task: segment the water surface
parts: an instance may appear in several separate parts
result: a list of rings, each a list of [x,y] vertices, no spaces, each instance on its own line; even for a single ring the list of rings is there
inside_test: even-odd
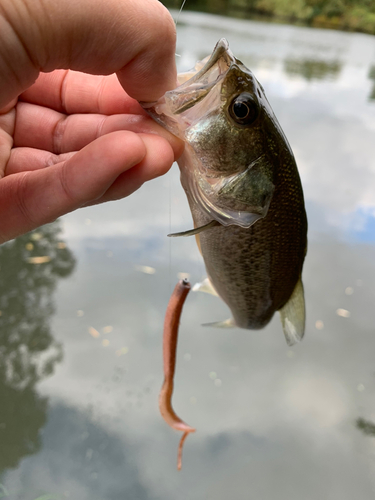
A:
[[[189,273],[192,283],[204,277],[204,267],[193,238],[168,240],[166,233],[191,228],[191,218],[175,165],[167,176],[150,183],[128,199],[75,212],[46,227],[0,247],[0,497],[9,500],[34,500],[43,495],[56,495],[46,498],[91,500],[260,499],[348,500],[374,498],[375,488],[375,245],[375,38],[367,35],[229,19],[202,14],[182,13],[178,28],[178,63],[182,71],[210,53],[219,38],[226,37],[234,54],[256,73],[294,150],[304,189],[309,222],[309,247],[303,275],[307,306],[307,326],[304,341],[291,349],[286,346],[278,316],[262,331],[207,329],[200,324],[228,318],[230,312],[217,297],[191,293],[186,304],[181,327],[174,404],[179,415],[199,430],[186,441],[182,472],[176,472],[176,452],[179,435],[168,428],[159,415],[157,405],[162,376],[161,345],[164,310],[179,273]],[[41,263],[32,258],[48,257]]]

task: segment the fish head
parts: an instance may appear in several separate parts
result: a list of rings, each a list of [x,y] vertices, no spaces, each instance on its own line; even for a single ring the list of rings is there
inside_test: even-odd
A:
[[[259,219],[266,216],[274,191],[278,165],[278,153],[273,154],[268,138],[277,136],[284,140],[285,147],[290,149],[281,129],[265,96],[263,89],[251,71],[239,60],[234,57],[225,39],[220,39],[211,56],[198,63],[192,71],[179,75],[180,86],[168,92],[155,103],[140,103],[155,120],[172,133],[182,139],[186,143],[185,151],[179,162],[182,184],[190,201],[215,220],[224,225],[234,224],[247,228]]]

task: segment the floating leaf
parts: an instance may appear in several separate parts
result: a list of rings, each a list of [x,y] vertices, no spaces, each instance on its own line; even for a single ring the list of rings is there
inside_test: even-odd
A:
[[[115,352],[118,357],[124,355],[128,353],[129,351],[128,347],[123,347]]]
[[[350,317],[350,312],[348,310],[339,308],[339,309],[336,310],[337,315],[341,317],[348,318]]]
[[[156,269],[150,266],[138,265],[136,265],[135,268],[138,271],[142,272],[146,274],[151,274],[149,275],[155,274],[156,270]]]
[[[37,256],[33,257],[29,257],[27,260],[28,263],[35,264],[41,264],[46,263],[51,261],[51,257],[49,256]]]
[[[35,232],[30,235],[30,238],[35,241],[38,241],[42,239],[43,237],[43,233],[39,232]]]
[[[88,331],[92,337],[96,338],[100,337],[100,335],[99,331],[98,331],[93,327],[89,327]]]

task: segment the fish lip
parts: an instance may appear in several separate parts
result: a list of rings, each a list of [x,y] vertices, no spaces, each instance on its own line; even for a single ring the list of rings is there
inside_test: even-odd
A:
[[[229,47],[229,43],[225,38],[221,38],[217,43],[210,57],[203,67],[191,78],[176,88],[179,89],[184,89],[202,78],[217,62],[225,54],[231,63],[235,62],[235,59]]]
[[[165,95],[161,99],[166,95],[180,90],[184,90],[185,88],[190,86],[200,79],[206,72],[212,68],[221,57],[225,54],[227,54],[228,58],[231,62],[235,62],[235,58],[229,48],[229,43],[225,38],[221,38],[217,43],[210,57],[203,67],[189,79],[171,91],[167,91]],[[151,101],[139,101],[140,105],[147,111],[154,107],[161,100],[160,100],[149,102]]]
[[[159,100],[150,102],[151,101],[139,101],[140,105],[146,110],[148,111],[153,108],[154,108],[157,103],[174,93],[179,93],[185,91],[187,87],[189,87],[202,78],[217,62],[221,58],[225,55],[229,65],[236,62],[235,58],[230,49],[228,41],[224,38],[221,38],[217,43],[211,55],[207,61],[202,68],[189,79],[174,89],[166,92]]]
[[[158,101],[150,102],[139,101],[141,105],[153,119],[166,128],[172,133],[183,140],[185,139],[184,132],[181,132],[173,119],[169,115],[175,116],[180,114],[194,106],[208,95],[218,82],[221,76],[220,73],[216,79],[210,82],[202,82],[205,76],[215,65],[222,57],[229,67],[236,63],[236,59],[230,50],[228,41],[223,37],[217,43],[210,57],[201,69],[186,81],[174,89],[166,92]],[[184,99],[180,100],[183,95]]]

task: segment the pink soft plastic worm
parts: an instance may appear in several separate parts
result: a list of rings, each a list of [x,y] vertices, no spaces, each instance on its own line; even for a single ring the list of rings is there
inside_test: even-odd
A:
[[[159,398],[159,406],[161,414],[168,425],[175,429],[183,432],[178,449],[178,455],[177,468],[181,471],[182,463],[182,450],[184,442],[188,434],[196,430],[188,425],[176,415],[171,402],[173,391],[177,343],[180,318],[183,306],[191,287],[189,282],[185,279],[178,282],[171,296],[166,312],[164,325],[163,342],[164,381]]]

